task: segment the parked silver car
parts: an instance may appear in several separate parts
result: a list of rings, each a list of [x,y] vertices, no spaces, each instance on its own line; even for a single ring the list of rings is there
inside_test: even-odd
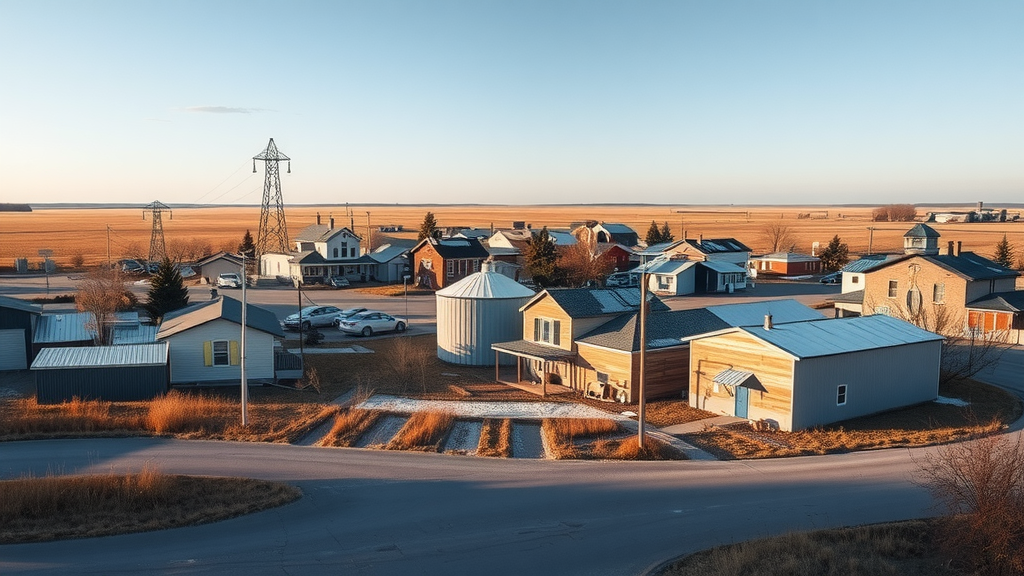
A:
[[[342,321],[355,315],[367,311],[367,308],[356,307],[358,308],[351,308],[343,310],[340,312],[333,322],[334,327],[338,327]]]
[[[220,288],[242,288],[242,281],[240,277],[237,273],[223,273],[218,276],[216,284]]]
[[[389,331],[404,332],[407,327],[407,320],[395,317],[379,311],[365,311],[342,320],[339,325],[339,330],[348,334],[359,334],[363,336],[370,336],[378,332],[385,332]]]
[[[312,327],[317,327],[330,326],[342,311],[338,308],[334,306],[311,306],[301,309],[301,328],[306,331]],[[284,329],[298,330],[300,326],[300,313],[288,315],[283,321]]]

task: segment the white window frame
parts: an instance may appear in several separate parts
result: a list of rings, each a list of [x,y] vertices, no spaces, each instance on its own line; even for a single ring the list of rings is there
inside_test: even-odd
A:
[[[945,283],[935,283],[933,286],[933,303],[938,304],[944,304]]]
[[[837,406],[842,406],[846,405],[847,401],[848,391],[848,386],[845,384],[841,384],[837,386]]]
[[[553,319],[541,317],[536,317],[534,326],[535,332],[533,341],[558,346],[560,343],[560,334],[557,333],[560,329],[560,321]]]
[[[211,343],[211,360],[212,366],[230,366],[231,357],[229,340],[213,340]],[[219,343],[223,345],[223,350],[219,352],[218,347]],[[224,360],[222,362],[218,361],[220,359]]]
[[[890,279],[888,282],[888,298],[898,298],[898,280]]]

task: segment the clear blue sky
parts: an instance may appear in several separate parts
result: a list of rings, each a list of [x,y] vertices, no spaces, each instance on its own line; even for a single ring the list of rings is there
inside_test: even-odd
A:
[[[653,203],[1024,202],[1024,1],[1003,1],[641,1],[335,1],[313,2],[0,0],[0,202],[201,202],[259,204],[264,173],[252,174],[251,158],[272,138],[294,161],[283,181],[285,203],[532,203],[649,202]]]

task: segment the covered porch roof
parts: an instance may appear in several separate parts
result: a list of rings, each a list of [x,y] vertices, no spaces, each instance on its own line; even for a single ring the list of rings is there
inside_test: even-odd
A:
[[[524,357],[540,361],[572,361],[576,356],[575,352],[556,347],[525,340],[516,340],[507,342],[495,343],[491,345],[492,350],[520,357]]]

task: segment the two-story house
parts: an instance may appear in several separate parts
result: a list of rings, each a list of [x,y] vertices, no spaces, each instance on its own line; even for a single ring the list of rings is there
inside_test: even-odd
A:
[[[482,262],[489,257],[488,251],[477,238],[448,238],[439,240],[432,238],[425,238],[409,251],[409,260],[412,267],[416,285],[435,290],[443,288],[472,274],[480,271]]]
[[[360,249],[361,237],[347,227],[335,227],[334,217],[329,217],[327,226],[321,223],[321,217],[317,213],[317,223],[306,227],[293,241],[293,249],[289,254],[269,253],[261,255],[260,270],[261,276],[286,276],[302,279],[304,283],[323,283],[334,277],[343,277],[351,281],[374,280],[378,262],[368,256],[362,255]]]
[[[1013,342],[1019,341],[1023,323],[1020,309],[1024,302],[1023,294],[1014,290],[1018,273],[972,252],[961,252],[959,243],[949,242],[945,255],[939,252],[938,232],[924,224],[918,224],[905,235],[905,255],[888,260],[864,272],[864,292],[862,306],[864,314],[884,314],[905,319],[929,330],[943,334],[958,334],[967,329],[977,334],[994,334]]]

